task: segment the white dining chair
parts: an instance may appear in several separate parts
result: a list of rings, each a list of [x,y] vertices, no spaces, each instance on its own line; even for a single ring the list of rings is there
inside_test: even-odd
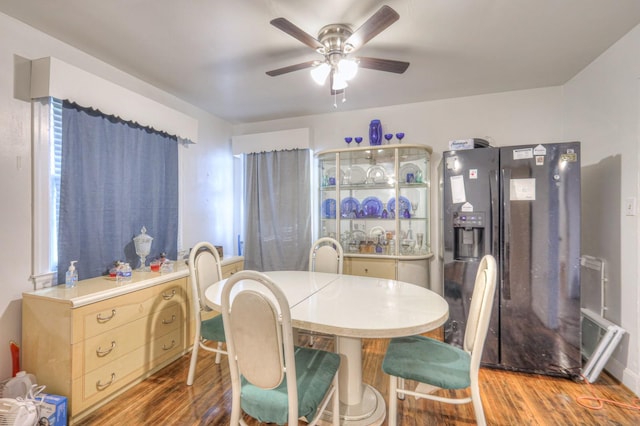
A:
[[[298,419],[302,419],[312,425],[316,424],[331,399],[333,425],[339,425],[339,403],[338,372],[340,364],[340,356],[334,353],[310,348],[294,347],[289,304],[284,294],[276,284],[264,274],[256,271],[242,271],[230,277],[223,288],[221,300],[232,388],[232,402],[231,425],[246,424],[241,418],[243,412],[263,423],[298,425]]]
[[[341,244],[333,238],[329,237],[321,237],[312,244],[309,255],[309,271],[314,272],[323,272],[343,274],[344,253]],[[325,338],[332,338],[335,336],[303,330],[296,329],[294,335],[298,342],[300,334],[308,336],[308,342],[310,346],[314,346],[316,337]]]
[[[187,385],[192,385],[194,380],[199,348],[216,353],[215,362],[219,365],[222,355],[227,353],[222,348],[225,338],[222,315],[217,315],[210,318],[204,318],[213,311],[204,302],[204,292],[209,286],[222,279],[222,275],[219,255],[214,246],[208,242],[199,242],[190,251],[188,262],[192,294],[192,309],[194,317],[195,333],[187,381]],[[218,342],[215,347],[209,346],[206,342]]]
[[[481,259],[475,281],[462,348],[420,335],[391,339],[382,364],[383,371],[390,376],[389,395],[389,426],[395,426],[397,421],[397,399],[403,399],[407,395],[453,404],[473,403],[477,425],[487,425],[481,401],[478,379],[481,358],[491,316],[496,286],[496,261],[490,254]],[[455,390],[470,389],[470,395],[462,397],[446,397],[432,394],[440,389]],[[418,381],[418,386],[412,391],[404,389],[404,380]]]
[[[344,253],[341,244],[333,238],[329,237],[322,237],[315,241],[310,249],[309,258],[309,270],[316,272],[328,272],[342,274],[343,272]]]

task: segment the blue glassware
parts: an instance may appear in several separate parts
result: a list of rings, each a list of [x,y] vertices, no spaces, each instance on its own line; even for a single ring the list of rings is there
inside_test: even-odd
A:
[[[360,202],[356,199],[352,197],[347,197],[342,200],[341,205],[341,213],[342,217],[347,218],[357,217],[358,212],[360,209]]]
[[[393,134],[392,133],[388,133],[384,135],[384,137],[387,141],[387,143],[391,143],[389,141],[393,138]]]
[[[361,206],[365,217],[379,217],[383,209],[383,205],[381,201],[376,197],[367,197],[362,201]]]
[[[322,203],[322,214],[323,218],[328,219],[335,219],[336,217],[336,200],[331,198],[327,199],[325,199]]]
[[[355,137],[355,141],[358,145],[358,147],[361,142],[362,142],[363,138],[361,137]]]
[[[351,137],[345,137],[345,139],[344,137],[345,141],[348,145],[352,142],[353,138]]]
[[[369,135],[370,145],[374,146],[381,145],[382,141],[382,126],[380,120],[375,119],[370,122],[369,131]]]
[[[400,133],[396,133],[396,138],[399,140],[400,144],[405,135],[403,132],[398,132]]]
[[[381,214],[381,218],[386,219],[389,217],[389,214],[386,208],[386,204],[383,205],[383,210]]]

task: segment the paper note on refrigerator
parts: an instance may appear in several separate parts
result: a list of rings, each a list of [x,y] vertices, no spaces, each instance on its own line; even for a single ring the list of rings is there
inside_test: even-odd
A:
[[[532,201],[536,199],[536,180],[533,178],[529,178],[525,179],[510,179],[510,200],[513,201],[523,200],[528,201]]]
[[[464,182],[464,175],[459,175],[457,176],[451,176],[450,181],[451,185],[452,203],[461,203],[466,202],[466,198]]]

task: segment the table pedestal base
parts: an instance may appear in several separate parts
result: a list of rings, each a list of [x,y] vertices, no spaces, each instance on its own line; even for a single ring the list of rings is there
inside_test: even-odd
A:
[[[363,384],[362,393],[362,399],[360,403],[352,405],[347,405],[341,402],[340,405],[340,425],[363,426],[373,425],[377,426],[382,425],[386,415],[386,407],[384,398],[375,388],[367,384]],[[320,425],[330,425],[332,413],[328,408],[323,415]]]

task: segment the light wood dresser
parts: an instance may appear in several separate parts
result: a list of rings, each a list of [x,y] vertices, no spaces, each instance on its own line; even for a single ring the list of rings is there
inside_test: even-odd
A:
[[[191,348],[193,337],[193,324],[190,299],[191,293],[188,270],[185,265],[179,265],[173,273],[134,272],[132,282],[121,286],[103,276],[80,281],[77,287],[69,289],[62,285],[23,294],[22,319],[22,352],[23,369],[36,375],[38,383],[46,386],[45,392],[68,397],[68,415],[71,424],[133,385],[175,360]],[[222,271],[225,278],[243,268],[243,257],[230,257],[222,260]]]

